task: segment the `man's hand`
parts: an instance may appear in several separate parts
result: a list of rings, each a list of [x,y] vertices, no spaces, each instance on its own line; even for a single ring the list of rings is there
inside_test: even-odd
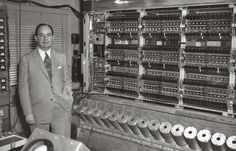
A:
[[[55,94],[58,98],[59,96],[59,100],[61,97],[62,101],[70,102],[68,103],[72,104],[73,100],[73,93],[71,89],[71,87],[67,86],[65,86],[62,93],[55,92]]]
[[[73,93],[70,86],[65,86],[63,90],[63,94],[66,95],[71,95],[71,97]]]
[[[64,89],[62,94],[60,95],[62,99],[63,97],[63,100],[69,101],[69,102],[73,101],[72,91],[68,90],[69,89]]]
[[[33,114],[29,114],[25,116],[25,119],[28,124],[35,124],[35,122]]]

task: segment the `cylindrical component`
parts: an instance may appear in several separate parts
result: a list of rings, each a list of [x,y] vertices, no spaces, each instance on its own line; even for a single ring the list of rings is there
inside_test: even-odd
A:
[[[100,116],[100,118],[103,122],[108,128],[113,128],[113,127],[109,120],[108,119],[108,118],[110,114],[110,112],[108,111],[103,111]]]
[[[172,125],[168,122],[165,122],[161,123],[161,124],[159,128],[160,131],[162,136],[165,140],[167,143],[174,143],[174,140],[171,134]]]
[[[171,130],[172,135],[177,145],[178,144],[179,146],[183,146],[187,145],[187,142],[185,140],[184,135],[183,137],[184,127],[182,125],[178,124],[177,124],[173,126]]]
[[[75,106],[74,106],[73,110],[74,108],[74,110],[80,118],[82,121],[87,122],[89,121],[85,118],[83,111],[84,112],[86,110],[87,106],[81,105],[77,105]]]
[[[201,150],[201,149],[196,138],[197,134],[197,129],[194,127],[187,127],[184,131],[184,136],[188,145],[189,145],[189,147],[195,150]]]
[[[3,132],[3,118],[4,114],[3,110],[0,110],[0,133]]]
[[[148,138],[149,137],[151,137],[151,135],[148,128],[149,120],[146,118],[141,118],[138,122],[138,124],[137,122],[138,127],[143,135],[144,136]]]
[[[122,113],[118,118],[118,122],[120,125],[126,132],[131,133],[132,132],[127,123],[128,118],[129,118],[128,114],[124,113]]]
[[[214,151],[226,151],[225,144],[226,140],[226,136],[222,133],[215,133],[214,135],[213,133],[211,140],[213,148]]]
[[[93,114],[94,110],[92,107],[89,107],[85,109],[83,113],[84,113],[85,118],[92,124],[96,124],[95,125],[97,124],[92,117],[92,112]]]
[[[148,127],[153,137],[158,140],[162,140],[163,138],[160,133],[159,129],[160,123],[158,120],[151,120],[148,125]]]
[[[128,125],[134,134],[139,135],[141,135],[141,133],[137,126],[138,118],[134,116],[130,116],[132,117],[129,117],[127,121]]]
[[[236,151],[236,136],[231,136],[227,138],[226,142],[227,148],[228,146],[229,151]]]
[[[203,129],[204,130],[200,130],[197,135],[197,137],[199,144],[203,151],[213,151],[213,147],[212,149],[210,138],[211,140],[211,134],[209,130]]]
[[[112,112],[108,117],[108,118],[115,129],[122,131],[123,130],[119,124],[118,123],[118,118],[120,114],[117,112]]]
[[[100,118],[100,116],[102,112],[102,110],[100,108],[96,108],[92,114],[93,119],[97,122],[96,123],[102,127],[104,127],[104,125]]]

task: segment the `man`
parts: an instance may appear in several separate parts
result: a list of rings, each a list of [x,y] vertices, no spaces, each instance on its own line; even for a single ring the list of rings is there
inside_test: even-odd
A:
[[[71,111],[73,100],[71,88],[71,81],[68,75],[68,69],[65,54],[56,51],[51,48],[54,37],[53,29],[50,25],[46,24],[39,24],[36,28],[34,37],[37,43],[37,48],[27,54],[22,58],[20,63],[19,78],[19,91],[20,101],[22,106],[26,121],[30,126],[32,132],[36,127],[53,132],[53,133],[60,134],[65,136],[70,137],[71,119]]]

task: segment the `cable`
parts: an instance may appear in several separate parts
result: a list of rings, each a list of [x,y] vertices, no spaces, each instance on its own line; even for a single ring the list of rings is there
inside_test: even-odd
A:
[[[91,128],[90,131],[87,142],[86,143],[87,146],[89,146],[89,144],[92,134],[94,130],[93,129],[95,128]]]
[[[16,111],[14,116],[15,118],[14,119],[14,123],[11,123],[11,119],[9,122],[10,126],[9,124],[9,129],[7,129],[7,131],[11,131],[10,132],[15,129],[16,126],[19,119],[19,117],[17,113],[17,111]],[[4,117],[3,119],[2,117],[3,122],[7,121],[10,119],[8,117]],[[10,104],[9,106],[11,109],[12,105],[11,107],[12,104]]]
[[[21,0],[23,1],[15,0],[7,0],[7,1],[19,3],[27,3],[36,5],[41,7],[50,8],[59,8],[66,7],[70,8],[72,12],[73,12],[76,17],[81,18],[83,14],[79,12],[74,8],[71,6],[67,4],[61,5],[57,5],[51,6],[42,4],[31,0]]]
[[[11,124],[10,128],[9,132],[10,131],[14,130],[15,132],[15,128],[19,119],[19,117],[17,113],[15,113],[16,118],[13,124]]]

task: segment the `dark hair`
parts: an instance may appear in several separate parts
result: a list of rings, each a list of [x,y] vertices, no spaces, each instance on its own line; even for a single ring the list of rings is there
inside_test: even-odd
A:
[[[39,28],[42,26],[47,26],[51,29],[52,33],[53,36],[54,34],[54,33],[53,29],[51,25],[44,23],[40,23],[42,24],[38,24],[35,30],[35,35],[39,34],[38,33]]]

